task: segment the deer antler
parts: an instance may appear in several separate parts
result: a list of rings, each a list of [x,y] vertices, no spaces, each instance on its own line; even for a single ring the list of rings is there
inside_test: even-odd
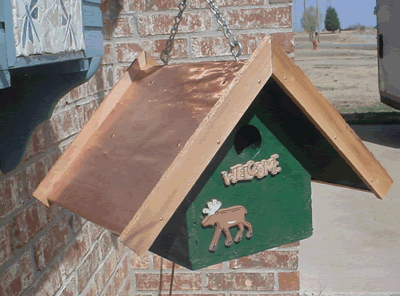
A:
[[[219,201],[215,199],[210,200],[212,201],[207,202],[207,204],[208,208],[204,208],[203,211],[203,213],[208,215],[209,216],[215,214],[215,213],[222,205],[223,204]]]

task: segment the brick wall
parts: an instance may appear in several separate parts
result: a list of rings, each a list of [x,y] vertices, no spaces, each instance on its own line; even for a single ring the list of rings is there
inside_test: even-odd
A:
[[[85,124],[126,68],[141,50],[146,50],[158,60],[173,23],[179,2],[175,0],[146,1],[142,0],[111,0],[103,3],[104,12],[104,55],[101,66],[89,82],[73,90],[59,101],[50,120],[43,122],[36,130],[30,141],[22,163],[14,170],[0,177],[0,295],[60,295],[158,295],[161,287],[164,295],[168,293],[171,270],[171,263],[158,257],[150,253],[141,259],[119,242],[117,237],[106,230],[56,205],[47,208],[32,197],[32,193],[51,167]],[[177,266],[174,283],[174,295],[194,294],[199,295],[298,295],[299,286],[298,263],[298,244],[291,244],[198,271],[190,271]],[[241,59],[246,59],[264,36],[270,34],[278,38],[288,54],[293,58],[293,38],[290,0],[215,0],[228,24],[245,47]],[[190,0],[184,13],[170,63],[215,60],[232,60],[227,41],[204,0]]]

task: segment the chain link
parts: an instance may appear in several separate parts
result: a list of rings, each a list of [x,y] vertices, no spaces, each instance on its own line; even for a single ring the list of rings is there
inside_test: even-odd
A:
[[[175,19],[174,25],[172,29],[171,28],[171,33],[169,38],[166,43],[166,47],[161,53],[160,57],[163,62],[167,66],[170,58],[170,54],[172,50],[175,36],[178,31],[178,27],[182,19],[182,15],[187,6],[186,3],[187,0],[182,0],[182,1],[179,5],[179,12]]]
[[[222,17],[219,10],[218,6],[215,5],[212,0],[204,0],[210,5],[210,9],[217,19],[218,24],[222,27],[224,35],[229,41],[231,48],[231,52],[235,59],[237,61],[243,50],[243,48],[242,44],[238,41],[236,39],[233,34],[230,30],[225,21]],[[235,51],[235,48],[237,48],[237,51]]]
[[[220,14],[219,8],[214,3],[212,0],[204,0],[210,5],[210,9],[217,19],[218,24],[222,27],[224,35],[229,41],[231,48],[231,52],[235,59],[237,61],[243,50],[243,45],[238,41],[236,39],[224,20]],[[160,57],[166,66],[169,61],[171,52],[173,47],[174,41],[175,36],[178,31],[178,26],[182,19],[182,15],[187,6],[186,3],[187,0],[183,0],[179,5],[179,13],[175,18],[175,22],[173,28],[171,29],[171,33],[169,38],[166,43],[166,47],[161,53]],[[238,49],[235,51],[236,47]]]

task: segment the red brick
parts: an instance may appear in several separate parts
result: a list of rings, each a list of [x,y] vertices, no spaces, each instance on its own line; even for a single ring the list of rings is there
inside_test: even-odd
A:
[[[230,268],[263,268],[286,269],[297,270],[298,266],[298,251],[264,251],[255,254],[237,259],[230,261]]]
[[[257,293],[257,296],[299,296],[299,293],[295,293],[281,294],[267,293],[263,294]],[[229,296],[247,296],[250,294],[238,293],[233,293],[229,294]]]
[[[17,173],[12,176],[4,180],[0,184],[0,205],[1,203],[0,212],[0,218],[2,218],[9,214],[16,209],[23,205],[23,197],[22,186],[21,173]]]
[[[179,274],[175,273],[174,278],[173,289],[176,290],[193,291],[202,289],[201,285],[202,283],[201,275],[197,273]],[[135,273],[136,285],[136,291],[158,291],[160,287],[160,274],[151,274]],[[163,273],[162,284],[162,290],[169,290],[171,278],[172,275]]]
[[[78,279],[79,277],[78,286],[78,291],[80,294],[89,281],[91,277],[92,277],[100,262],[101,261],[100,250],[99,246],[96,246],[91,252],[85,259],[85,260],[79,268],[77,272],[78,272]]]
[[[11,296],[18,295],[25,289],[33,282],[34,274],[34,267],[33,260],[30,255],[30,250],[28,252],[22,255],[17,262],[10,267],[4,272],[0,278],[0,295],[4,295]]]
[[[142,15],[138,16],[138,29],[139,35],[144,36],[162,34],[169,34],[173,26],[176,13],[172,14],[156,14]],[[178,29],[180,33],[195,32],[199,32],[211,30],[212,26],[211,12],[207,11],[201,11],[199,12],[186,12],[183,17]]]
[[[95,278],[95,280],[96,288],[99,294],[103,291],[103,289],[113,273],[117,265],[116,253],[114,250],[107,258],[100,270],[96,273]]]
[[[60,109],[65,109],[65,107],[69,105],[74,101],[71,98],[70,93],[67,93],[60,99],[56,105],[56,106],[53,112],[55,112],[59,110]],[[42,123],[45,125],[46,125],[46,122]]]
[[[278,274],[279,282],[279,291],[297,291],[300,289],[300,285],[299,274],[298,272],[281,272]]]
[[[117,66],[116,69],[116,81],[118,81],[122,76],[128,68],[128,66]]]
[[[141,257],[136,254],[132,251],[130,251],[130,268],[135,269],[149,269],[149,261],[147,253],[145,256]]]
[[[62,273],[60,267],[59,260],[57,260],[41,277],[38,282],[34,286],[34,287],[29,290],[28,296],[36,296],[40,295],[47,296],[54,296],[61,286],[63,282]]]
[[[226,294],[225,293],[209,294],[199,294],[195,293],[197,294],[187,293],[184,294],[180,293],[174,293],[173,291],[173,295],[176,296],[186,296],[190,295],[197,296],[226,296]],[[165,296],[169,295],[169,293],[163,293],[160,295]],[[139,295],[145,296],[145,294],[141,294]],[[258,293],[257,295],[259,295]]]
[[[139,53],[143,50],[141,46],[139,44],[135,43],[117,43],[116,45],[117,61],[120,62],[133,62]]]
[[[5,262],[11,258],[14,252],[13,244],[12,229],[12,223],[10,222],[4,226],[0,228],[0,265],[1,265]]]
[[[46,122],[39,124],[30,138],[24,155],[22,160],[26,160],[39,153],[45,151],[46,147],[46,135],[45,137],[46,132],[45,130]]]
[[[90,221],[87,222],[89,225],[90,241],[92,245],[97,239],[98,239],[101,234],[101,233],[106,229],[101,226]]]
[[[114,59],[113,52],[114,54],[113,45],[111,44],[105,44],[103,48],[104,52],[103,57],[102,55],[101,64],[103,65],[108,64],[112,64],[114,63]]]
[[[87,91],[87,87],[86,84],[84,84],[82,85],[77,87],[70,91],[70,96],[72,101],[80,100],[88,95]]]
[[[76,267],[76,266],[88,252],[90,247],[90,240],[89,227],[85,227],[86,224],[78,234],[75,240],[67,248],[64,252],[62,260],[62,264],[64,272],[67,277]]]
[[[195,57],[214,56],[231,55],[230,47],[229,42],[223,35],[219,37],[196,37],[192,38],[192,52]],[[266,35],[265,33],[254,33],[256,34],[235,35],[236,39],[241,42],[243,46],[243,51],[241,55],[250,54],[256,49],[258,45]]]
[[[139,11],[143,12],[150,11],[159,11],[171,9],[177,9],[178,7],[178,2],[175,0],[169,0],[149,1],[137,0],[133,0],[131,1],[124,1],[122,11],[120,12],[135,12]]]
[[[65,287],[60,296],[76,296],[78,295],[77,288],[77,281],[76,276],[73,276],[71,280],[69,282]]]
[[[143,50],[147,52],[157,60],[161,63],[160,56],[161,52],[165,49],[167,39],[162,39],[158,40],[151,40],[143,41],[141,42]],[[176,38],[174,42],[172,51],[171,52],[171,59],[180,59],[187,58],[188,56],[188,52],[187,50],[188,46],[188,42],[186,38]]]
[[[69,220],[69,224],[74,232],[77,233],[87,220],[81,216],[77,214],[73,213],[71,213],[71,216]]]
[[[104,67],[100,66],[99,66],[95,73],[85,85],[86,85],[88,93],[88,95],[92,95],[96,93],[104,90],[104,84],[102,68]]]
[[[115,246],[115,248],[117,255],[117,260],[119,261],[121,258],[123,254],[126,250],[127,249],[126,245],[125,245],[120,241],[118,239],[114,242],[116,242],[114,246]]]
[[[81,294],[78,295],[83,296],[97,296],[99,295],[96,290],[95,283],[93,282],[91,282]],[[106,294],[107,296],[109,295],[107,294]]]
[[[78,105],[76,108],[78,114],[79,124],[81,128],[88,122],[90,118],[97,109],[98,108],[98,104],[96,100],[94,100],[82,105]]]
[[[280,28],[288,28],[292,27],[291,7],[273,7],[269,8],[261,8],[245,9],[235,10],[221,11],[221,14],[225,19],[227,23],[231,29],[257,29]],[[218,30],[222,30],[220,27]]]
[[[79,115],[76,109],[72,108],[73,109],[68,109],[63,112],[53,115],[50,119],[51,127],[55,134],[57,142],[63,140],[70,136],[79,132],[80,131],[79,122]]]
[[[56,161],[60,155],[60,152],[57,151],[53,153],[42,158],[42,159],[26,168],[25,170],[26,178],[26,192],[29,199],[33,197],[32,195],[34,191],[47,174],[50,169]]]
[[[112,284],[114,287],[116,293],[122,286],[125,280],[128,276],[129,269],[128,266],[128,260],[129,256],[125,256],[122,260],[122,261],[117,268],[112,279]]]
[[[116,288],[112,285],[108,285],[105,293],[104,294],[104,295],[111,296],[115,296],[117,292],[115,289]]]
[[[108,230],[107,230],[103,232],[99,239],[99,244],[102,256],[102,258],[106,257],[109,252],[110,252],[111,248],[115,245],[117,240],[118,240],[118,237]]]
[[[18,247],[22,247],[27,241],[33,237],[42,229],[48,224],[51,219],[55,217],[55,213],[51,210],[57,210],[56,207],[49,208],[40,202],[36,201],[23,211],[15,216],[15,234],[18,241]]]
[[[292,0],[269,0],[270,4],[279,4],[277,3],[281,4],[284,3],[282,4],[287,4],[292,3]]]
[[[219,8],[227,7],[232,6],[254,5],[264,5],[264,0],[219,0],[217,4]],[[190,7],[193,8],[208,8],[210,7],[208,3],[206,1],[202,0],[191,0],[190,3]]]
[[[212,265],[205,268],[203,269],[208,269],[212,270],[221,269],[223,268],[223,263],[219,263],[219,264]]]
[[[168,269],[172,268],[173,263],[170,261],[155,254],[153,254],[154,269],[160,269],[161,267],[161,259],[162,261],[162,269]],[[175,264],[175,269],[183,269],[185,268],[177,264]]]
[[[283,49],[286,53],[290,53],[294,52],[294,41],[293,36],[294,36],[293,32],[289,32],[285,33],[271,33],[271,37],[275,39],[276,40],[278,40]]]
[[[62,146],[60,143],[59,147],[59,151],[62,153],[64,153],[68,147],[72,144],[73,140],[76,138],[77,134],[73,136],[69,139],[68,143],[62,143]]]
[[[68,216],[66,215],[54,226],[34,245],[35,251],[35,257],[37,264],[39,270],[43,269],[65,246],[70,238],[68,226]]]
[[[132,295],[131,294],[131,282],[130,278],[127,278],[124,283],[122,288],[119,290],[117,295],[120,296]]]
[[[113,37],[128,37],[133,35],[131,26],[129,24],[129,18],[123,17],[125,18],[118,18],[113,21]]]
[[[111,89],[114,85],[114,80],[113,76],[114,72],[113,66],[104,66],[103,69],[103,79],[105,83],[105,88],[106,90]]]
[[[297,242],[286,244],[278,247],[281,248],[289,248],[296,247],[300,245],[300,243],[298,240]]]
[[[214,274],[207,274],[208,282],[207,288],[211,290],[228,291],[234,290],[257,291],[274,291],[274,273],[237,273],[233,274],[221,273],[216,273]]]
[[[100,5],[100,9],[104,15],[110,12],[109,9],[109,0],[102,0]]]
[[[105,16],[104,18],[103,16],[103,35],[105,40],[111,40],[112,36],[112,31],[113,23],[111,19],[109,18]],[[102,0],[105,1],[109,1],[107,0]]]

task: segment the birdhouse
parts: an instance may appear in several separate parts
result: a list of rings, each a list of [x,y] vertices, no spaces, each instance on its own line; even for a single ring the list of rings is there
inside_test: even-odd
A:
[[[149,250],[190,269],[197,269],[303,239],[312,236],[311,181],[322,182],[371,192],[382,199],[392,185],[392,179],[330,103],[318,92],[311,82],[286,54],[277,42],[266,36],[247,61],[205,62],[160,66],[145,52],[141,53],[122,77],[74,141],[59,159],[33,194],[45,204],[56,203],[114,232],[124,244],[141,256]]]

